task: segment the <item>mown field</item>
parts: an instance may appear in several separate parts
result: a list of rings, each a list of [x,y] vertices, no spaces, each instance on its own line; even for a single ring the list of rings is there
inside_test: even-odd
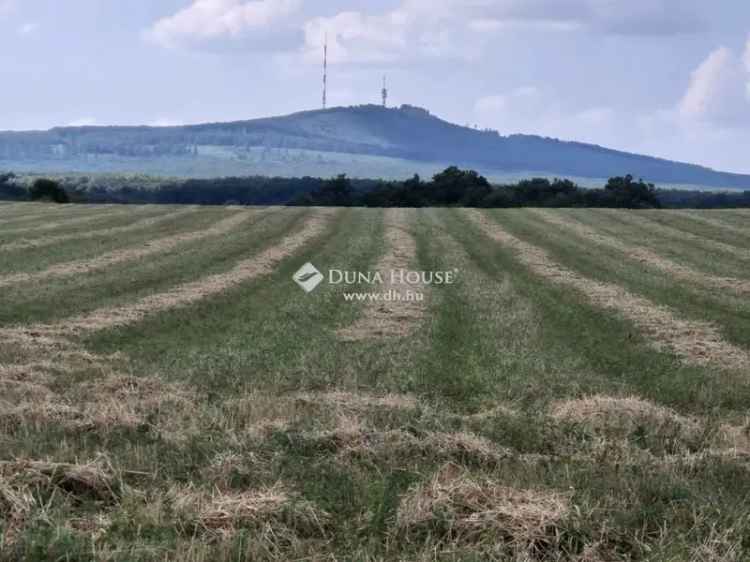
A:
[[[750,211],[492,210],[400,210],[75,206],[0,204],[0,560],[211,561],[268,560],[743,561],[750,555]],[[387,284],[377,290],[423,293],[419,302],[346,302],[344,294],[353,288],[325,283],[308,295],[295,284],[293,274],[308,261],[321,269],[458,271],[456,284],[440,286]]]

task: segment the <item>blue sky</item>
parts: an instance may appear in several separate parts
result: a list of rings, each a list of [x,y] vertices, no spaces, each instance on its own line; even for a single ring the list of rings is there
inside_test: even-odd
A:
[[[0,129],[40,129],[69,124],[174,124],[244,119],[320,107],[320,64],[323,38],[328,34],[331,52],[329,101],[333,106],[378,102],[382,74],[388,74],[392,104],[418,104],[449,120],[513,133],[522,132],[589,142],[750,174],[750,1],[733,0],[427,0],[0,0]]]

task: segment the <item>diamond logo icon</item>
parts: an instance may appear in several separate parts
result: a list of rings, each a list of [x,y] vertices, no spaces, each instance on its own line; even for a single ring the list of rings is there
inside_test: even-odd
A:
[[[307,263],[294,274],[293,279],[306,293],[310,293],[315,290],[324,279],[324,275],[311,263]]]

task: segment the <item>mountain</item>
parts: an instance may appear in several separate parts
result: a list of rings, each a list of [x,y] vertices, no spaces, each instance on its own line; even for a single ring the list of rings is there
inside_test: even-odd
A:
[[[68,127],[32,132],[0,132],[0,169],[22,172],[136,172],[160,175],[207,177],[233,175],[327,176],[344,172],[354,176],[402,178],[415,173],[429,175],[451,164],[474,168],[493,179],[507,179],[533,175],[570,177],[592,183],[611,176],[629,174],[661,185],[690,186],[750,190],[750,176],[721,172],[704,167],[608,149],[594,145],[526,135],[501,136],[496,131],[481,131],[453,124],[431,115],[427,110],[411,106],[390,109],[368,105],[297,113],[292,115],[226,123],[217,123],[172,127]]]

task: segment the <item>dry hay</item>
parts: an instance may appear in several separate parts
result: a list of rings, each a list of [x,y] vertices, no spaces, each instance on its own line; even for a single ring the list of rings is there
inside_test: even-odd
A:
[[[512,455],[511,451],[498,447],[483,437],[467,432],[450,433],[433,431],[419,432],[409,432],[399,429],[383,431],[363,426],[360,419],[344,414],[340,414],[335,428],[331,430],[304,433],[301,437],[321,451],[332,452],[342,461],[355,459],[401,465],[405,462],[417,462],[426,459],[432,461],[453,461],[472,466],[492,467]]]
[[[155,431],[163,440],[175,442],[184,441],[200,430],[199,425],[201,421],[200,410],[197,404],[198,398],[195,392],[179,384],[170,384],[151,378],[120,375],[114,374],[100,381],[80,385],[75,391],[76,399],[86,419],[100,432],[107,432],[123,428]]]
[[[45,218],[49,218],[49,214],[42,214],[36,213],[8,219],[4,219],[0,224],[5,227],[9,227],[13,228],[18,224],[22,224],[28,222],[40,220]]]
[[[267,465],[261,461],[259,457],[253,452],[245,452],[241,454],[233,451],[225,451],[215,455],[208,467],[202,471],[202,476],[207,480],[217,489],[221,491],[226,491],[232,489],[232,483],[236,478],[240,478],[244,480],[252,475],[258,476],[260,474],[271,479],[272,475]]]
[[[426,295],[427,287],[422,283],[412,285],[392,277],[392,272],[408,271],[415,261],[417,249],[416,241],[408,229],[411,213],[405,209],[387,209],[385,213],[385,230],[386,252],[376,267],[384,282],[375,290],[383,295],[389,294],[393,297],[390,301],[369,302],[362,313],[362,317],[352,325],[338,331],[338,336],[345,341],[359,341],[382,338],[403,337],[412,333],[424,315],[425,303],[416,299],[417,294]]]
[[[241,225],[252,217],[253,213],[243,212],[224,219],[212,226],[198,231],[179,234],[151,240],[143,246],[118,250],[86,260],[80,260],[58,264],[43,270],[31,273],[18,273],[0,277],[0,288],[18,284],[27,284],[46,280],[52,278],[56,278],[86,274],[125,262],[139,260],[149,256],[170,251],[179,246],[212,237],[225,235]]]
[[[13,544],[23,528],[35,505],[35,500],[28,486],[15,483],[12,478],[6,478],[0,474],[0,519],[3,531],[0,535],[0,552],[4,546]]]
[[[750,250],[742,248],[723,242],[707,238],[673,227],[662,224],[648,217],[648,213],[644,212],[639,212],[611,210],[603,210],[602,212],[610,214],[647,231],[652,231],[668,237],[678,238],[683,241],[694,242],[696,246],[708,248],[729,254],[738,259],[745,260],[750,260]]]
[[[7,404],[0,408],[0,429],[9,434],[32,430],[37,431],[51,428],[62,428],[73,431],[83,431],[93,429],[95,425],[92,419],[80,409],[61,400],[49,396],[42,400],[26,401],[13,405]]]
[[[191,488],[172,488],[168,494],[175,514],[190,533],[197,531],[218,538],[229,538],[239,529],[252,529],[257,539],[267,541],[277,547],[287,547],[301,539],[310,538],[324,538],[330,516],[312,503],[303,499],[291,492],[280,482],[273,486],[257,490],[232,493],[215,492],[211,494]]]
[[[630,433],[640,427],[658,428],[667,426],[676,428],[685,436],[694,437],[702,433],[702,425],[698,420],[681,415],[668,408],[634,397],[615,397],[600,395],[596,395],[585,398],[559,401],[551,405],[550,414],[553,419],[583,424],[597,430],[614,430],[619,432]]]
[[[220,428],[239,439],[250,437],[254,440],[265,440],[271,433],[288,431],[298,422],[324,427],[333,423],[340,429],[345,425],[342,420],[354,420],[353,414],[375,415],[379,419],[383,416],[413,411],[419,407],[417,400],[412,396],[396,394],[379,395],[366,393],[332,392],[300,392],[279,395],[260,391],[253,391],[240,397],[228,400],[212,413],[212,425]]]
[[[37,225],[29,227],[15,228],[0,231],[0,237],[10,234],[19,234],[29,232],[43,232],[73,226],[84,224],[102,219],[107,219],[130,213],[128,209],[124,210],[120,209],[102,213],[93,213],[83,216],[77,216],[59,221],[46,222],[41,225]]]
[[[126,487],[116,474],[109,459],[104,455],[99,455],[92,461],[85,464],[78,464],[28,460],[19,460],[4,462],[0,462],[0,478],[19,484],[21,483],[51,490],[53,488],[66,493],[73,498],[78,500],[85,499],[108,503],[117,503]]]
[[[340,410],[351,410],[356,411],[376,408],[381,409],[404,410],[414,410],[420,407],[419,401],[412,395],[389,393],[381,395],[368,393],[355,393],[340,391],[332,391],[330,392],[301,392],[293,395],[294,399],[306,404],[322,405]]]
[[[396,528],[401,536],[412,543],[435,543],[442,549],[464,546],[469,546],[484,552],[496,551],[544,552],[554,547],[558,540],[559,527],[570,511],[569,498],[558,493],[539,490],[522,490],[499,485],[488,478],[474,478],[456,464],[447,464],[440,469],[430,481],[414,487],[403,497],[397,513]]]
[[[750,294],[750,281],[736,278],[716,276],[711,274],[701,272],[664,257],[648,249],[629,245],[613,237],[606,235],[586,226],[569,216],[562,216],[544,209],[531,209],[530,212],[540,217],[548,223],[566,228],[582,238],[608,248],[621,252],[631,259],[647,265],[683,281],[703,286],[733,291],[741,295]]]
[[[747,560],[746,549],[743,543],[741,533],[737,530],[731,528],[724,530],[720,530],[712,526],[710,533],[700,544],[692,549],[688,562],[744,562]]]
[[[112,525],[111,518],[106,514],[100,513],[90,517],[71,518],[67,521],[66,526],[73,531],[91,540],[96,541],[102,537],[109,530]]]
[[[43,400],[52,394],[48,386],[51,381],[51,376],[45,373],[40,364],[32,365],[0,365],[0,394],[5,401],[14,403],[20,400]],[[0,409],[0,417],[2,414],[2,409]]]
[[[622,398],[598,395],[579,399],[558,401],[551,405],[549,414],[553,420],[579,425],[594,433],[597,437],[593,442],[587,443],[588,455],[602,459],[606,458],[610,460],[617,458],[621,464],[636,464],[649,461],[650,454],[640,447],[633,447],[629,439],[637,435],[640,441],[645,437],[649,436],[656,440],[654,444],[661,443],[668,444],[668,450],[678,450],[684,453],[703,440],[705,431],[704,426],[699,420],[681,415],[668,408],[634,397],[626,397]]]
[[[512,235],[479,211],[470,210],[465,213],[474,222],[491,238],[514,250],[519,260],[536,274],[554,283],[574,289],[584,294],[595,306],[618,312],[638,327],[648,338],[651,345],[658,350],[671,352],[686,363],[703,366],[714,366],[731,370],[741,370],[750,367],[750,353],[724,340],[715,325],[705,322],[679,319],[668,307],[658,305],[647,299],[632,294],[620,286],[590,279],[558,263],[543,249],[526,242]]]
[[[723,424],[720,426],[716,436],[716,446],[727,454],[734,456],[742,456],[746,457],[750,456],[750,424],[747,422],[740,426],[729,424]]]
[[[258,254],[237,264],[228,272],[211,275],[201,279],[178,286],[165,292],[151,295],[131,304],[112,308],[105,308],[51,325],[41,325],[25,329],[25,332],[33,332],[41,337],[68,336],[126,326],[139,322],[148,316],[176,308],[188,306],[203,299],[223,293],[255,278],[272,274],[279,263],[297,252],[312,239],[321,235],[336,212],[329,209],[320,209],[313,211],[299,230],[284,237],[281,241]]]
[[[698,214],[698,213],[682,210],[672,211],[673,214],[687,218],[723,230],[744,236],[750,236],[750,230],[730,224],[720,220],[717,220],[705,214],[705,212]]]
[[[213,424],[231,434],[248,436],[255,439],[262,439],[274,431],[285,431],[297,415],[295,401],[287,397],[257,392],[240,397],[224,401],[219,409],[215,412]]]
[[[91,431],[106,434],[125,429],[154,432],[167,441],[178,442],[186,440],[200,429],[198,425],[201,421],[195,393],[176,385],[170,385],[151,379],[117,375],[111,375],[102,381],[86,383],[71,387],[66,395],[58,396],[49,391],[23,397],[18,389],[15,394],[20,400],[14,404],[0,404],[0,429],[10,434],[32,430],[37,431],[53,428],[74,432]],[[27,389],[28,394],[35,389]]]
[[[0,328],[0,345],[7,345],[11,344],[16,348],[25,353],[33,354],[38,353],[46,357],[51,353],[60,352],[74,348],[73,343],[62,337],[47,333],[43,333],[37,330],[22,327],[20,328]]]
[[[125,226],[107,228],[67,234],[52,235],[26,240],[20,240],[5,244],[0,246],[0,252],[39,248],[59,244],[64,242],[100,238],[137,231],[152,226],[195,212],[195,208],[179,209],[159,216],[146,218]]]

